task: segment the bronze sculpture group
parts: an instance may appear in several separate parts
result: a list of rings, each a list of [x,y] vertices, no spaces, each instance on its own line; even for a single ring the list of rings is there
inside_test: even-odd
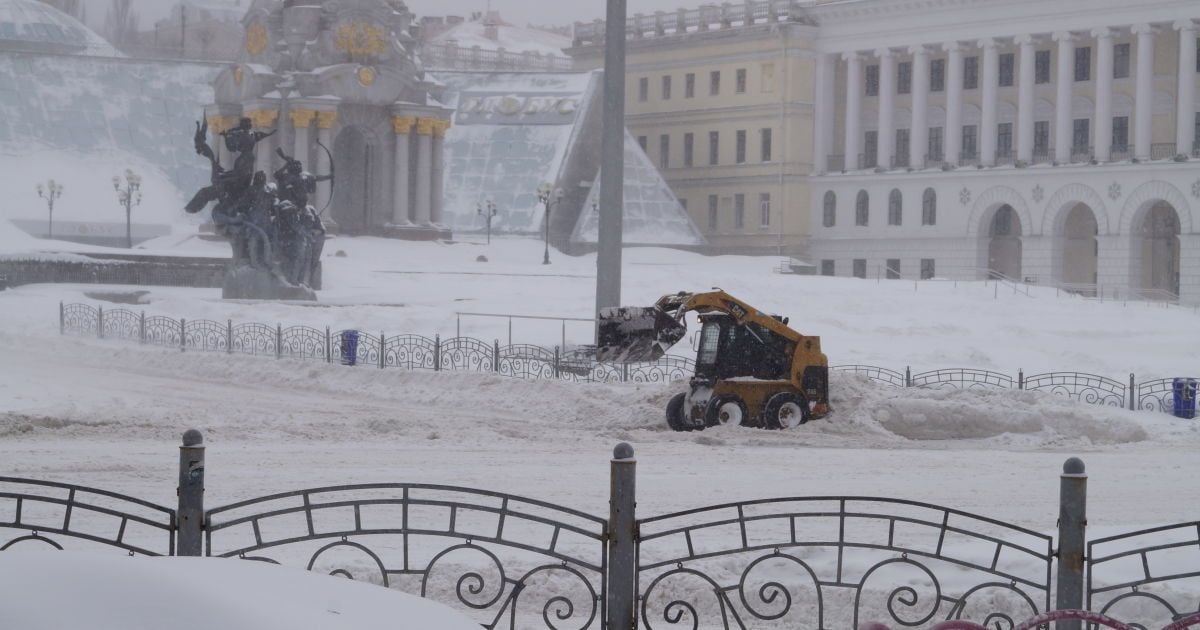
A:
[[[219,233],[229,238],[233,251],[233,261],[226,282],[225,297],[248,297],[277,298],[311,294],[311,287],[319,282],[320,259],[326,234],[319,214],[308,202],[318,182],[332,179],[332,175],[314,175],[305,171],[301,162],[280,149],[276,151],[285,164],[273,173],[274,182],[268,182],[265,172],[255,170],[255,150],[258,143],[273,134],[253,131],[250,118],[242,118],[237,126],[221,133],[228,151],[235,156],[232,168],[226,170],[209,144],[207,122],[197,122],[194,140],[196,152],[210,160],[212,167],[211,183],[197,192],[185,208],[188,213],[198,213],[214,201],[211,218]]]

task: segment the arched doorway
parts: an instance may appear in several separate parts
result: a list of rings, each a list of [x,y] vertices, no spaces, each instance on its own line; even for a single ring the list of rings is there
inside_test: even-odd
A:
[[[338,171],[338,181],[335,187],[332,214],[341,232],[349,234],[362,234],[367,232],[371,226],[372,192],[372,172],[376,162],[376,155],[371,138],[357,126],[347,126],[341,130],[334,142],[333,152]]]
[[[1075,203],[1063,209],[1063,214],[1056,229],[1057,261],[1056,259],[1057,280],[1062,283],[1072,285],[1096,285],[1098,272],[1098,222],[1092,209],[1086,203]],[[1078,292],[1089,292],[1089,287],[1074,287]]]
[[[1015,280],[1020,280],[1022,271],[1022,225],[1018,214],[1009,204],[1003,204],[994,213],[988,229],[988,270],[991,277],[1002,276]]]
[[[1148,293],[1147,297],[1168,297],[1160,293],[1165,291],[1177,296],[1179,292],[1180,256],[1180,219],[1174,207],[1165,201],[1154,201],[1139,213],[1142,217],[1134,220],[1132,258],[1133,266],[1132,283],[1134,288]]]

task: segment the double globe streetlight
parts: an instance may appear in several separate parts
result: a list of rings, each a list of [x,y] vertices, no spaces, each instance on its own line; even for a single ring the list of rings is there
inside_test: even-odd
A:
[[[549,252],[549,233],[552,205],[560,203],[565,194],[562,188],[554,188],[550,183],[542,183],[537,190],[538,201],[545,207],[545,229],[544,244],[545,244],[543,265],[550,265]]]

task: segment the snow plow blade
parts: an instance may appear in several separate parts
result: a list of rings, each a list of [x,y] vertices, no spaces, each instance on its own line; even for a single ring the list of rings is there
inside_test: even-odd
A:
[[[595,360],[600,362],[627,363],[652,362],[663,356],[669,348],[682,339],[686,332],[685,326],[659,307],[617,307],[601,309],[597,324],[597,346],[595,352]]]

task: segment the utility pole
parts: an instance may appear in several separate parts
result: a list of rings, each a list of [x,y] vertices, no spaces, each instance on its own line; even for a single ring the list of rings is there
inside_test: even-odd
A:
[[[601,169],[601,185],[599,201],[597,273],[596,282],[596,310],[620,305],[623,214],[623,196],[625,75],[626,0],[607,0],[602,120]]]

